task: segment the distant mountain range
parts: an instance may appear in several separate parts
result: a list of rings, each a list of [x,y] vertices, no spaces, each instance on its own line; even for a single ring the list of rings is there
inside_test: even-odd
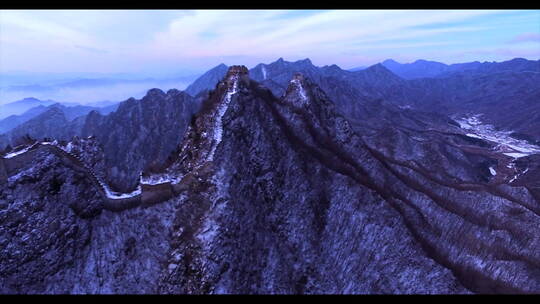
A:
[[[87,104],[97,102],[104,100],[123,100],[132,96],[141,98],[148,89],[154,87],[166,90],[173,88],[184,88],[198,76],[196,75],[191,76],[177,76],[166,78],[157,78],[149,77],[133,79],[129,78],[102,77],[98,78],[80,78],[62,79],[54,81],[45,81],[41,82],[33,81],[31,77],[24,83],[22,79],[15,83],[0,81],[0,103],[23,98],[28,96],[32,96],[39,99],[50,99],[62,101],[74,101],[81,104]]]
[[[54,104],[55,102],[51,100],[41,100],[32,97],[28,97],[23,99],[2,105],[0,105],[0,119],[6,118],[11,115],[16,115],[21,114],[35,107],[40,106],[48,106]]]
[[[514,60],[451,70],[425,61],[414,65],[417,75],[432,75],[405,80],[381,63],[353,72],[334,65],[317,67],[308,59],[291,62],[281,59],[253,67],[220,65],[198,78],[187,91],[150,89],[142,99],[130,98],[120,103],[117,110],[105,115],[92,111],[70,121],[63,108],[55,105],[3,135],[2,143],[13,143],[0,156],[0,244],[4,244],[0,261],[0,293],[153,293],[176,294],[367,294],[539,293],[540,289],[540,206],[540,122],[538,108],[540,75],[534,61]]]
[[[11,115],[0,120],[0,134],[7,132],[35,117],[36,117],[52,108],[59,108],[64,113],[67,120],[70,121],[77,117],[82,116],[94,110],[105,115],[116,110],[118,103],[105,101],[107,102],[93,103],[95,104],[104,106],[92,106],[72,104],[53,103],[51,104],[52,101],[41,101],[33,98],[30,98],[6,105],[10,109],[14,109],[13,104],[18,105],[18,111],[35,104],[40,104],[31,108],[18,115]],[[0,111],[3,111],[3,106],[0,106]]]
[[[509,71],[540,71],[540,60],[534,61],[528,60],[521,58],[516,58],[512,60],[498,63],[499,62],[477,62],[461,63],[448,65],[440,62],[423,60],[418,60],[412,63],[408,63],[402,64],[390,59],[383,61],[381,64],[397,75],[405,79],[409,79],[450,76],[448,74],[466,72],[478,74]]]
[[[456,115],[466,113],[483,113],[485,119],[496,126],[517,132],[540,141],[540,120],[536,119],[540,114],[535,100],[540,88],[534,83],[540,83],[540,60],[535,61],[518,58],[503,62],[477,62],[448,65],[431,61],[419,60],[409,64],[401,64],[390,60],[356,71],[346,71],[335,65],[320,67],[314,66],[309,59],[289,63],[281,58],[275,62],[268,64],[259,64],[250,70],[251,77],[271,89],[276,96],[284,94],[288,79],[296,72],[302,72],[318,83],[326,92],[330,94],[343,112],[349,116],[363,118],[365,104],[357,101],[380,99],[401,106],[412,106],[419,110],[438,112],[444,114]],[[224,65],[222,64],[210,70],[190,85],[188,93],[192,95],[213,87],[219,77],[224,77]]]

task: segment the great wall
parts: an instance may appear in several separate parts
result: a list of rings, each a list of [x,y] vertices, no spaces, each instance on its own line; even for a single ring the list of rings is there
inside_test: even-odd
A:
[[[16,152],[9,153],[0,158],[0,183],[7,183],[9,177],[14,175],[27,164],[31,162],[38,152],[43,151],[54,154],[68,167],[74,170],[82,173],[92,182],[102,195],[104,203],[104,209],[110,211],[117,212],[141,206],[144,207],[153,205],[167,200],[181,193],[187,189],[186,182],[191,179],[185,178],[178,183],[173,183],[169,181],[154,184],[140,182],[136,190],[130,193],[120,193],[112,192],[106,183],[96,176],[93,170],[84,164],[84,162],[75,155],[49,142],[37,142],[25,148],[20,149]]]

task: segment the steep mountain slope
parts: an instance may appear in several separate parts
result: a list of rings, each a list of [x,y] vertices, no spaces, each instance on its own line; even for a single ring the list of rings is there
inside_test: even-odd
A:
[[[93,136],[102,144],[105,153],[108,179],[117,190],[122,191],[130,190],[137,184],[140,173],[146,166],[164,161],[180,142],[192,116],[198,110],[198,104],[197,100],[185,93],[177,90],[170,90],[166,93],[158,89],[151,89],[141,101],[133,98],[121,103],[116,111],[106,116],[100,114],[94,111],[88,115],[81,133],[82,137]]]
[[[196,95],[205,90],[209,90],[214,88],[216,83],[221,80],[226,73],[228,68],[224,63],[223,63],[211,69],[205,73],[197,79],[190,85],[186,88],[185,92],[195,97]]]
[[[0,257],[0,293],[41,293],[63,294],[68,293],[155,293],[158,276],[162,266],[162,260],[167,251],[171,217],[176,207],[174,201],[145,209],[140,208],[115,212],[104,210],[104,197],[84,169],[66,161],[63,156],[41,150],[27,157],[21,154],[22,159],[12,161],[18,164],[17,173],[9,176],[8,180],[0,180]],[[74,149],[93,145],[83,140]],[[4,165],[4,160],[0,158],[0,164]],[[92,154],[87,151],[86,156]]]
[[[47,110],[47,106],[40,105],[30,109],[19,115],[11,115],[1,120],[0,121],[0,134],[7,132],[12,129],[18,126],[42,113]]]
[[[455,115],[468,113],[477,114],[484,114],[486,121],[498,127],[523,133],[540,141],[540,130],[536,118],[539,114],[536,101],[540,90],[540,70],[536,72],[532,71],[512,72],[502,72],[490,74],[469,74],[457,73],[445,78],[419,79],[411,81],[408,84],[413,93],[407,97],[408,103],[422,109]]]
[[[165,93],[158,89],[149,90],[145,97],[139,100],[133,98],[121,103],[115,111],[109,112],[118,106],[99,108],[80,106],[67,107],[59,104],[48,106],[46,111],[18,126],[0,137],[0,148],[18,145],[18,139],[28,134],[35,139],[51,138],[59,140],[69,140],[74,136],[96,136],[96,140],[102,145],[106,158],[106,173],[116,190],[126,191],[135,186],[138,181],[139,174],[146,166],[164,161],[171,152],[179,143],[192,115],[198,110],[199,99],[204,98],[204,93],[195,99],[185,93],[173,89]]]
[[[411,79],[433,77],[437,76],[443,73],[448,71],[449,67],[445,64],[439,62],[423,60],[418,60],[412,63],[401,64],[391,59],[389,59],[382,62],[381,64],[397,75],[405,79]]]
[[[46,111],[18,126],[5,134],[5,138],[0,143],[2,148],[10,144],[13,146],[16,145],[19,139],[27,134],[33,138],[37,138],[41,139],[46,137],[50,137],[60,139],[67,139],[79,133],[80,131],[77,127],[77,122],[75,121],[70,122],[63,111],[60,107],[49,107]]]
[[[540,289],[539,265],[540,189],[534,179],[540,172],[538,153],[517,158],[474,129],[468,129],[446,117],[400,107],[384,101],[361,105],[358,116],[368,118],[351,123],[328,94],[306,75],[295,73],[289,80],[282,99],[275,96],[272,91],[249,77],[247,68],[233,65],[214,89],[206,93],[200,110],[187,124],[187,132],[170,131],[180,144],[163,165],[147,169],[141,180],[152,182],[156,190],[167,185],[173,189],[173,199],[155,201],[152,205],[115,212],[104,210],[101,193],[83,172],[54,154],[40,152],[16,169],[9,169],[15,157],[26,157],[24,152],[11,153],[10,162],[0,158],[0,173],[9,172],[0,183],[0,216],[6,224],[0,231],[2,256],[10,257],[0,263],[2,292],[193,293],[537,293]],[[92,126],[105,126],[89,133],[110,133],[110,146],[124,134],[138,134],[129,142],[151,142],[169,131],[161,129],[151,136],[137,137],[146,122],[167,119],[167,115],[158,110],[163,103],[168,110],[193,99],[185,93],[151,90],[142,101],[128,100],[117,111],[119,117],[91,114]],[[97,166],[100,153],[93,140],[75,140],[72,149]],[[134,146],[127,144],[113,149],[132,158]],[[384,69],[375,67],[381,76],[388,77]],[[476,127],[475,119],[467,120]]]
[[[37,133],[35,131],[35,121],[25,123],[34,118],[48,111],[48,114],[36,118],[40,121],[53,119],[58,111],[49,111],[52,108],[57,108],[65,115],[65,121],[61,119],[56,122],[60,128],[72,130],[72,132],[64,132],[67,137],[73,134],[79,134],[80,128],[76,128],[82,119],[81,117],[94,110],[106,115],[116,110],[118,105],[116,104],[100,108],[87,106],[78,105],[66,106],[59,103],[55,103],[49,106],[39,106],[32,108],[20,115],[12,115],[0,121],[0,133],[8,132],[18,127],[16,131],[7,134],[7,138],[11,138],[15,141],[20,134],[32,134],[41,137],[57,137],[60,130],[44,129]],[[12,142],[0,140],[0,148],[9,144],[14,144]],[[65,136],[62,136],[57,139],[65,139]]]
[[[482,63],[477,61],[473,62],[453,64],[449,65],[439,62],[423,60],[417,60],[411,63],[402,64],[390,59],[383,61],[381,64],[397,75],[405,79],[429,78],[438,77],[447,77],[455,73],[480,74],[486,74],[502,72],[540,71],[540,61],[527,60],[522,58],[516,58],[511,60],[502,62],[484,62]]]
[[[0,120],[11,115],[16,115],[21,114],[30,109],[39,105],[46,106],[54,104],[54,101],[48,100],[44,101],[31,97],[9,103],[0,106]]]
[[[181,152],[164,174],[177,178],[186,190],[186,199],[176,214],[168,268],[162,275],[159,291],[169,293],[309,293],[332,292],[340,293],[489,292],[533,292],[540,288],[537,272],[538,255],[534,249],[540,241],[527,222],[539,222],[537,202],[524,187],[509,187],[499,182],[494,184],[479,180],[481,164],[490,161],[490,156],[479,154],[474,157],[466,148],[475,144],[458,143],[464,136],[457,133],[439,144],[412,138],[397,143],[397,151],[376,148],[357,135],[323,92],[299,74],[294,77],[283,100],[276,100],[269,91],[247,78],[247,68],[232,67],[225,80],[219,83],[204,111],[200,113],[189,130]],[[443,177],[424,169],[414,161],[426,160],[443,150],[443,161],[459,168],[480,168],[468,171],[439,172]]]

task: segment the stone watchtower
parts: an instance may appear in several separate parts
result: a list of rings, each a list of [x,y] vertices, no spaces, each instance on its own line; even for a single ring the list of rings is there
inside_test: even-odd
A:
[[[229,66],[225,79],[227,83],[232,79],[232,76],[238,76],[241,81],[247,84],[249,84],[250,81],[249,76],[249,71],[246,66],[242,65],[234,65],[230,67]]]

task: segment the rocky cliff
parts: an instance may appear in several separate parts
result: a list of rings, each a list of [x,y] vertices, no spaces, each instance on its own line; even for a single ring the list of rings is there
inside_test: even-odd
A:
[[[144,180],[158,184],[169,184],[177,191],[173,198],[147,206],[115,212],[105,210],[93,183],[45,151],[22,169],[10,175],[1,186],[2,248],[2,293],[295,293],[535,293],[540,290],[539,261],[540,238],[535,228],[540,224],[539,193],[533,177],[540,172],[539,161],[534,151],[519,156],[507,149],[524,149],[520,142],[497,143],[496,133],[486,133],[472,117],[467,127],[443,116],[435,116],[381,102],[364,107],[366,120],[353,123],[339,111],[331,96],[304,74],[292,74],[281,98],[249,76],[248,68],[233,65],[203,103],[184,134],[177,134],[179,145],[163,164],[145,172]]]

